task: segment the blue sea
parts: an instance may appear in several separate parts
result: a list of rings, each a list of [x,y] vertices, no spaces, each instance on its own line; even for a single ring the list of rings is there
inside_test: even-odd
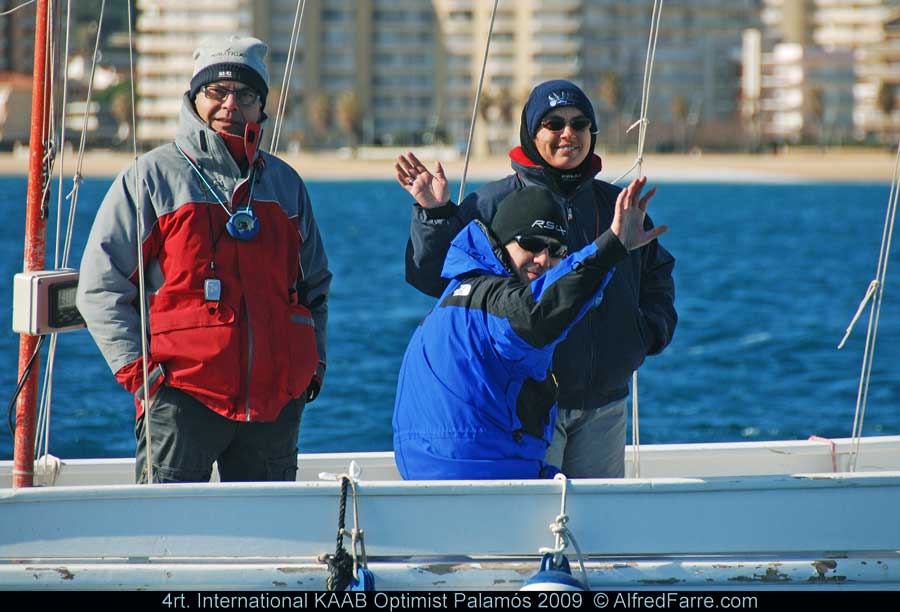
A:
[[[716,184],[663,183],[651,205],[652,218],[671,227],[663,242],[677,258],[675,274],[680,321],[673,341],[663,354],[648,359],[639,374],[640,434],[642,443],[805,439],[811,435],[846,438],[851,432],[868,319],[868,310],[843,350],[835,349],[876,271],[890,184]],[[408,233],[410,199],[394,182],[322,182],[308,184],[334,275],[330,305],[328,371],[324,392],[304,413],[300,439],[301,452],[374,451],[391,450],[391,419],[397,374],[408,338],[434,302],[404,282],[404,249]],[[85,329],[59,336],[51,406],[50,452],[64,458],[134,456],[133,405],[130,395],[118,386]],[[16,386],[18,338],[11,330],[12,278],[22,267],[26,179],[0,176],[0,329],[0,396],[4,410],[0,435],[0,459],[12,459],[13,441],[6,425],[6,409]],[[865,435],[900,434],[900,287],[900,263],[896,249],[889,266],[864,428]],[[77,266],[94,215],[110,179],[87,179],[82,186],[76,216],[71,263]],[[54,262],[57,190],[55,181],[48,238],[48,268]],[[41,363],[42,380],[47,361],[45,348]]]

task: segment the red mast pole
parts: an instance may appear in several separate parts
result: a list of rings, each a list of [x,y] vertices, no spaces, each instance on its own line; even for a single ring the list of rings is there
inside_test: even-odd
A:
[[[41,270],[45,266],[47,214],[44,199],[44,187],[50,177],[45,174],[44,158],[46,153],[44,144],[46,120],[48,115],[47,58],[48,0],[37,0],[36,16],[30,142],[30,147],[23,271]],[[39,354],[35,359],[30,376],[24,385],[17,401],[13,483],[13,487],[29,487],[33,485],[36,411],[40,360]],[[20,380],[38,342],[38,337],[22,334],[20,338],[18,369]]]

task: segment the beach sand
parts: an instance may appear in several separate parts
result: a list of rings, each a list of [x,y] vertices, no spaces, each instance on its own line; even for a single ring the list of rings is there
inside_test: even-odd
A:
[[[662,182],[683,181],[711,182],[720,181],[751,182],[891,182],[895,163],[895,153],[886,149],[792,149],[784,152],[755,155],[710,153],[684,155],[648,153],[643,158],[642,171],[649,179]],[[306,180],[394,180],[393,153],[385,150],[380,159],[357,159],[345,152],[281,154]],[[81,165],[83,177],[112,177],[132,161],[133,155],[121,152],[91,151],[86,153]],[[466,181],[482,182],[502,177],[510,172],[509,158],[504,157],[470,160]],[[601,151],[603,169],[599,177],[610,182],[628,171],[636,161],[633,154],[606,154]],[[24,153],[0,153],[0,175],[27,175],[28,160]],[[464,161],[460,159],[442,161],[450,181],[458,181],[462,176]],[[64,176],[71,176],[77,164],[77,156],[72,152],[66,152]],[[431,169],[433,161],[423,153],[421,157]]]

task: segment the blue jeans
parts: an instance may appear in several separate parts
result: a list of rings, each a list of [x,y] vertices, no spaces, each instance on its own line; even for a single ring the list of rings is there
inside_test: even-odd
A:
[[[626,398],[591,410],[559,410],[552,442],[547,452],[545,462],[558,467],[568,478],[623,478],[625,471],[624,455],[627,422],[626,409]]]
[[[159,389],[150,409],[154,482],[163,483],[185,482],[208,482],[212,473],[212,466],[216,462],[221,481],[292,481],[296,479],[297,461],[297,444],[301,417],[305,403],[303,399],[292,400],[283,408],[276,421],[267,423],[234,421],[221,416],[184,392],[164,384]],[[135,433],[137,442],[136,463],[136,483],[146,483],[146,431],[144,426],[145,412],[136,422]]]

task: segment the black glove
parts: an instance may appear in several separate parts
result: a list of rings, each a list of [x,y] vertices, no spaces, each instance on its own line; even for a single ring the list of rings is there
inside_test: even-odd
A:
[[[307,404],[308,404],[314,401],[318,395],[321,389],[320,383],[315,379],[313,379],[305,392],[305,399]]]

